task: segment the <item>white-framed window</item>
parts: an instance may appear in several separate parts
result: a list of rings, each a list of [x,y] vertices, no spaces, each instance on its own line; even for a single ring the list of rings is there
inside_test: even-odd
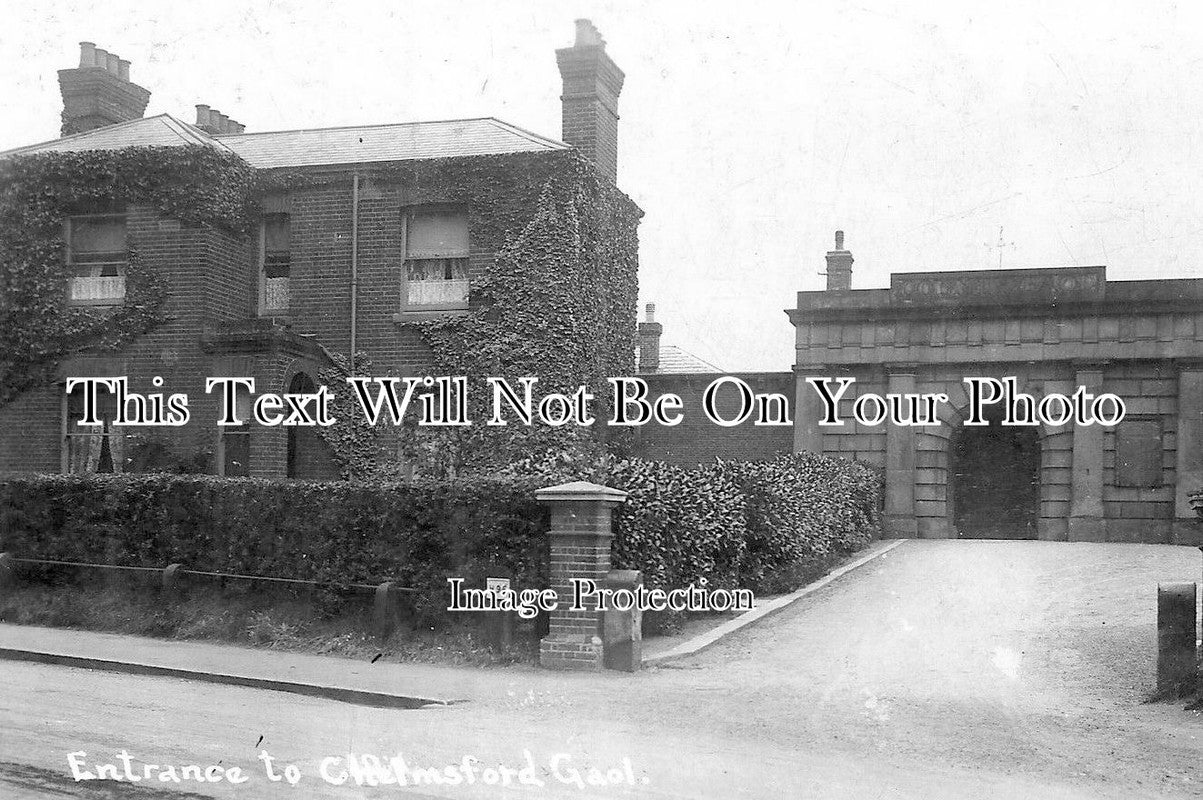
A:
[[[468,308],[469,280],[468,272],[469,246],[467,213],[464,209],[434,207],[413,210],[404,216],[404,244],[405,260],[402,293],[402,309],[407,310],[455,310]]]
[[[116,396],[100,386],[97,390],[97,418],[101,421],[99,425],[85,426],[77,424],[85,417],[85,389],[81,384],[64,397],[63,442],[62,466],[64,472],[72,474],[83,473],[121,473],[125,471],[125,434],[123,428],[113,426],[116,415]]]
[[[260,314],[265,315],[286,313],[290,305],[291,241],[291,227],[290,216],[286,213],[273,213],[265,215],[261,225],[260,248]]]
[[[126,290],[126,271],[128,263],[128,251],[126,239],[126,221],[124,213],[73,215],[66,222],[67,258],[71,273],[69,292],[69,304],[80,306],[111,306],[123,304]]]

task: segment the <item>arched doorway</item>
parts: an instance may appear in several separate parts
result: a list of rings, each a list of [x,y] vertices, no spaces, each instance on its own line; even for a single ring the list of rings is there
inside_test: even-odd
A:
[[[1036,539],[1040,492],[1040,442],[1037,428],[1026,426],[1005,426],[1001,424],[1002,410],[985,413],[989,426],[958,426],[950,444],[950,454],[953,524],[961,538]]]
[[[288,426],[287,434],[286,476],[290,478],[329,478],[329,449],[316,428],[311,426]],[[298,372],[290,381],[288,389],[289,394],[312,393],[316,391],[315,383],[306,373]]]

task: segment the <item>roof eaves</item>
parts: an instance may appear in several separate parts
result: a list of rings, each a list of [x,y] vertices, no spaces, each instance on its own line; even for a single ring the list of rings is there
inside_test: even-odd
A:
[[[220,143],[200,130],[177,120],[169,114],[164,113],[150,117],[143,117],[103,127],[107,132],[137,125],[149,120],[162,119],[167,127],[187,144],[195,144],[211,146],[226,152],[232,152],[228,147]],[[0,152],[0,159],[16,156],[35,151],[45,146],[78,140],[91,135],[98,129],[87,131],[20,147]]]
[[[571,149],[571,146],[564,142],[540,135],[526,129],[493,117],[489,117],[488,120],[495,125],[510,132],[523,137],[535,143],[545,145],[553,149]]]
[[[92,134],[95,129],[71,135],[48,140],[0,152],[0,157],[5,157],[17,155],[43,147],[47,145],[77,140]],[[131,126],[142,121],[147,118],[139,118],[134,120],[130,120],[105,127],[114,129]]]

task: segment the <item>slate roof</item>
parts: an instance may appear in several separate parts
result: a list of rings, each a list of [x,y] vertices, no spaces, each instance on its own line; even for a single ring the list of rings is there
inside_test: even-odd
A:
[[[444,157],[564,150],[570,148],[566,144],[534,134],[494,118],[475,119],[221,135],[217,139],[257,168],[291,167],[429,159]]]
[[[236,153],[256,168],[298,167],[429,159],[447,157],[565,150],[570,146],[492,118],[219,135],[214,136],[163,113],[154,117],[129,121],[38,144],[0,152],[0,158],[41,153],[120,149],[125,147],[197,144]]]
[[[0,152],[0,158],[41,153],[76,152],[95,150],[110,150],[139,146],[163,146],[204,145],[228,152],[227,147],[196,127],[180,122],[166,113],[151,117],[138,119],[107,126],[38,144],[30,145]]]
[[[660,361],[658,369],[653,374],[700,374],[719,373],[723,372],[720,368],[675,346],[669,345],[660,345]],[[636,369],[640,373],[646,372],[641,366]]]

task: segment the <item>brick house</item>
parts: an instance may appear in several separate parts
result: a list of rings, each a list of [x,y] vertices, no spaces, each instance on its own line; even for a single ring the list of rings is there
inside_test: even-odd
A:
[[[313,428],[218,427],[218,397],[203,392],[205,376],[253,376],[257,391],[311,391],[335,353],[365,352],[379,375],[424,375],[432,360],[416,323],[464,315],[486,303],[472,289],[494,262],[498,252],[533,213],[539,182],[569,179],[585,160],[593,176],[613,188],[617,170],[617,101],[624,75],[605,52],[605,44],[588,20],[579,20],[574,45],[556,52],[563,83],[563,142],[490,118],[255,133],[206,105],[198,105],[194,125],[165,114],[143,118],[150,92],[130,81],[129,63],[84,42],[79,65],[58,73],[63,100],[63,138],[1,153],[0,160],[47,154],[149,147],[200,147],[234,155],[284,188],[262,195],[262,220],[250,236],[181,222],[135,205],[81,209],[62,221],[70,276],[63,303],[102,310],[125,303],[126,255],[131,248],[166,283],[165,322],[117,352],[77,351],[58,365],[56,381],[24,391],[0,408],[0,471],[120,471],[127,465],[131,429],[112,427],[113,398],[102,398],[104,429],[72,426],[82,412],[81,397],[65,392],[66,377],[128,376],[133,392],[155,392],[152,378],[162,377],[163,391],[187,391],[193,421],[181,428],[155,429],[175,452],[191,457],[202,472],[261,477],[333,477],[338,470],[325,443]],[[458,188],[486,164],[489,170],[488,188],[466,201]],[[622,193],[615,193],[636,218],[641,213]],[[634,340],[634,301],[628,311]]]

